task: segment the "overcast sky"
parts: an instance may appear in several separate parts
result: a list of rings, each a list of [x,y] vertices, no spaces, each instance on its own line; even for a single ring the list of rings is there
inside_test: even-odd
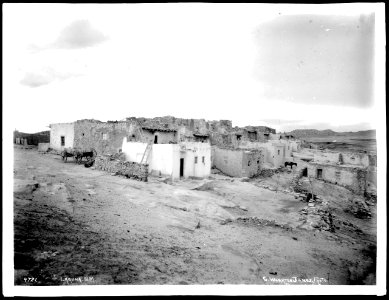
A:
[[[375,34],[374,25],[375,20],[374,11],[364,6],[309,5],[305,6],[246,4],[128,4],[124,5],[36,4],[6,4],[3,8],[3,111],[12,123],[12,129],[28,132],[47,130],[50,123],[70,122],[80,119],[119,120],[129,116],[142,117],[171,116],[187,118],[203,118],[208,120],[229,119],[237,126],[254,125],[266,125],[282,131],[300,128],[332,129],[337,131],[375,129],[377,97],[374,93]]]

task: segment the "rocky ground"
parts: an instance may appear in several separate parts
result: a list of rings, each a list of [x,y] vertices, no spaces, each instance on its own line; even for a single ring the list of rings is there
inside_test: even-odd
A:
[[[15,285],[142,284],[301,284],[375,284],[376,220],[375,204],[365,202],[343,188],[319,183],[314,186],[313,197],[308,196],[309,185],[302,180],[297,190],[291,187],[294,172],[285,170],[268,178],[238,179],[216,174],[205,180],[187,180],[172,182],[164,178],[150,177],[148,182],[137,181],[84,167],[73,162],[71,158],[65,164],[58,155],[38,153],[36,149],[26,149],[15,145],[14,178],[14,247]]]

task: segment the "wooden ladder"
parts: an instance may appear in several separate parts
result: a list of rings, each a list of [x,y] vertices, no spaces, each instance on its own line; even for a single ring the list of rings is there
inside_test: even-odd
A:
[[[142,164],[147,163],[148,158],[150,154],[152,147],[152,143],[148,143],[146,147],[145,152],[143,154],[142,158],[140,162]]]

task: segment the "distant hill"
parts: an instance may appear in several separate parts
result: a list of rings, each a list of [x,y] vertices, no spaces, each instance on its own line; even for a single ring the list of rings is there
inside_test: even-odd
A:
[[[375,138],[376,134],[376,130],[369,130],[353,132],[336,132],[332,130],[328,129],[324,130],[308,129],[297,129],[287,133],[294,136],[297,138],[319,137],[334,136],[364,136],[368,137]]]

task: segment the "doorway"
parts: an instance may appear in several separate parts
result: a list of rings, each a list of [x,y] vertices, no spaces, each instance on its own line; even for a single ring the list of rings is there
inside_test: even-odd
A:
[[[183,177],[184,175],[184,158],[180,158],[180,177]]]
[[[304,168],[302,174],[303,177],[307,177],[308,175],[308,173],[307,168]]]
[[[154,140],[154,144],[158,144],[158,137],[159,136],[155,135]]]

